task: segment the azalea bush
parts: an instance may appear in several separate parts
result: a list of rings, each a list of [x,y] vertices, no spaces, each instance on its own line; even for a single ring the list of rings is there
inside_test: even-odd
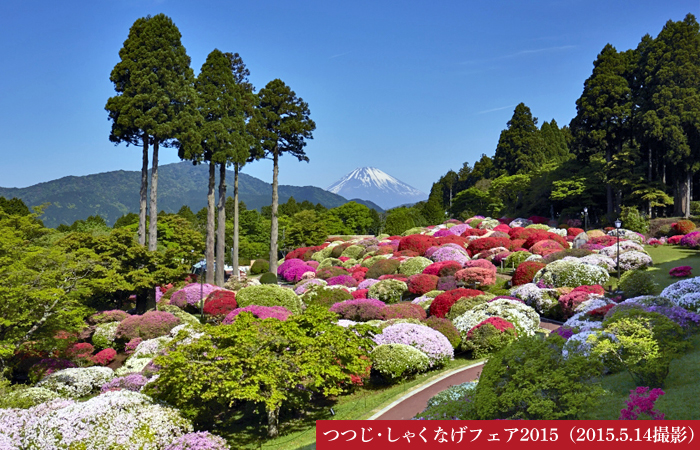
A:
[[[101,386],[110,380],[114,377],[114,373],[111,368],[103,367],[88,367],[84,368],[71,368],[60,370],[49,375],[36,385],[55,392],[65,397],[74,398],[79,398],[99,392]]]
[[[533,261],[525,261],[518,265],[512,278],[512,285],[515,286],[526,284],[532,282],[534,277],[540,270],[546,266],[544,263]]]
[[[372,350],[370,354],[370,358],[372,362],[372,370],[377,372],[383,376],[387,381],[396,382],[409,377],[418,373],[424,372],[430,368],[430,359],[426,354],[414,347],[409,345],[397,343],[384,344],[379,345]]]
[[[350,320],[357,322],[365,322],[371,320],[382,319],[382,312],[386,304],[378,299],[360,299],[343,301],[332,305],[329,311],[337,314],[341,319]]]
[[[690,266],[680,266],[672,268],[669,272],[669,276],[670,275],[674,277],[686,277],[691,275],[692,271],[692,267]]]
[[[226,315],[222,322],[223,325],[231,325],[241,313],[250,313],[255,317],[262,320],[263,319],[273,318],[284,322],[292,314],[289,310],[282,306],[267,306],[251,305],[243,308],[237,308]]]
[[[448,340],[454,349],[458,348],[458,347],[461,342],[461,337],[459,332],[450,320],[444,318],[440,318],[431,316],[422,322],[427,326],[443,334]]]
[[[397,273],[401,263],[398,259],[385,259],[381,258],[373,263],[369,268],[365,275],[366,278],[378,279],[381,275],[393,274]]]
[[[658,289],[659,285],[653,281],[653,279],[646,270],[631,270],[624,273],[621,277],[619,287],[625,294],[627,298],[652,294]]]
[[[696,226],[692,221],[684,219],[672,224],[672,229],[676,234],[681,235],[685,235],[695,230]]]
[[[456,272],[455,276],[455,280],[465,285],[471,285],[473,284],[485,286],[494,285],[496,282],[496,271],[479,267],[469,267]]]
[[[484,294],[484,292],[479,290],[459,288],[455,289],[449,290],[436,296],[434,301],[430,304],[430,315],[440,318],[445,318],[445,317],[452,307],[460,298],[467,297],[472,297]]]
[[[369,287],[368,294],[368,298],[375,298],[387,303],[398,303],[402,298],[403,294],[407,292],[408,288],[406,283],[402,281],[391,279],[386,279],[378,282]]]
[[[170,304],[174,305],[182,309],[188,308],[198,308],[202,300],[206,298],[212,292],[221,289],[217,286],[206,283],[191,283],[177,291],[175,291],[170,299]]]
[[[149,311],[141,316],[136,315],[128,318],[119,323],[116,333],[116,338],[126,342],[138,337],[145,340],[168,334],[174,327],[181,323],[181,320],[172,314],[164,311]]]
[[[491,317],[476,325],[467,333],[466,338],[462,343],[461,349],[471,352],[473,358],[483,358],[507,346],[517,338],[517,334],[514,325],[506,320],[499,317]]]
[[[626,408],[621,410],[618,420],[663,420],[666,415],[654,409],[656,400],[661,396],[665,394],[662,389],[656,388],[650,390],[649,387],[640,386],[635,389],[631,390],[629,398],[626,402]]]
[[[468,332],[474,327],[483,321],[491,317],[499,317],[512,323],[515,327],[518,335],[534,335],[539,328],[540,318],[539,314],[533,308],[518,301],[504,299],[500,299],[475,306],[472,310],[466,312],[462,315],[453,320],[454,325],[460,332],[463,342],[467,339]]]
[[[146,385],[149,379],[140,373],[134,373],[121,377],[116,377],[104,384],[101,388],[101,393],[120,390],[126,390],[138,392]]]
[[[404,319],[411,318],[421,320],[426,319],[426,312],[421,306],[411,303],[403,302],[396,304],[388,305],[381,310],[381,317],[383,320],[400,319]]]
[[[290,289],[275,285],[267,285],[249,286],[238,291],[236,298],[239,307],[244,307],[252,305],[265,306],[283,306],[294,314],[302,313],[302,300]]]
[[[453,359],[454,353],[453,348],[448,339],[441,333],[427,326],[407,323],[400,323],[386,327],[380,334],[373,337],[374,342],[378,344],[402,344],[409,345],[421,351],[429,357],[429,367],[439,367],[444,365],[448,360]]]
[[[92,336],[92,342],[96,349],[102,349],[107,348],[113,346],[115,341],[116,337],[117,330],[119,326],[119,322],[109,322],[105,323],[102,323],[96,326],[94,332]]]
[[[540,281],[546,284],[556,287],[565,287],[563,286],[575,287],[583,285],[605,285],[609,279],[609,275],[607,271],[600,267],[582,263],[577,260],[569,260],[565,259],[552,262],[538,272],[532,280],[536,283]]]
[[[211,316],[224,316],[238,307],[236,300],[235,292],[226,290],[216,290],[209,294],[205,302],[203,310],[204,314]]]

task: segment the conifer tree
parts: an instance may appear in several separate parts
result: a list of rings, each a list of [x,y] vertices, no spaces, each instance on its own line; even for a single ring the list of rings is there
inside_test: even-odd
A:
[[[158,156],[159,148],[184,145],[197,146],[197,133],[198,113],[195,107],[196,93],[193,86],[194,76],[190,66],[190,59],[181,43],[181,34],[170,18],[162,14],[138,19],[131,28],[128,37],[119,53],[121,61],[115,65],[110,77],[115,86],[116,96],[109,98],[105,107],[112,122],[110,140],[116,144],[124,142],[128,145],[141,145],[143,149],[140,198],[139,229],[139,244],[145,245],[146,199],[149,144],[152,145],[152,162],[150,186],[150,213],[148,250],[157,249],[157,212]]]
[[[512,117],[507,124],[508,128],[502,131],[499,140],[493,160],[495,168],[508,175],[528,172],[545,163],[544,145],[537,127],[537,118],[533,117],[529,108],[521,102],[516,107]]]

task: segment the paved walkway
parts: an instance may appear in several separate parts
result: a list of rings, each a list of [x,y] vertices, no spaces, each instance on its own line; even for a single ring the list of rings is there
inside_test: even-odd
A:
[[[475,381],[479,376],[483,368],[484,362],[482,362],[444,374],[443,376],[427,384],[416,387],[415,389],[381,410],[369,418],[369,420],[410,420],[417,414],[421,412],[426,408],[428,400],[435,395],[452,386],[461,384],[470,381]],[[539,327],[552,330],[558,329],[560,325],[553,323],[541,322]]]

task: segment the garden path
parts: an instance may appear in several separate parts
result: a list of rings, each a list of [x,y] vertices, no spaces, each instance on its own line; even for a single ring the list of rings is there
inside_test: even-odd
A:
[[[428,400],[435,395],[451,386],[461,384],[470,381],[475,381],[481,373],[485,361],[447,373],[438,379],[428,384],[420,386],[384,408],[369,418],[369,420],[410,420],[417,414],[421,412],[426,408]],[[555,330],[561,326],[557,323],[541,322],[539,327],[551,330]]]

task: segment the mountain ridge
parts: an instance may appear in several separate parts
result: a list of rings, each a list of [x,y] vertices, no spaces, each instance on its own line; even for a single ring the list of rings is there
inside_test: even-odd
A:
[[[358,167],[344,176],[340,179],[325,189],[328,191],[349,198],[355,197],[373,202],[386,209],[409,203],[414,203],[427,199],[428,195],[417,189],[376,168],[370,167]]]

